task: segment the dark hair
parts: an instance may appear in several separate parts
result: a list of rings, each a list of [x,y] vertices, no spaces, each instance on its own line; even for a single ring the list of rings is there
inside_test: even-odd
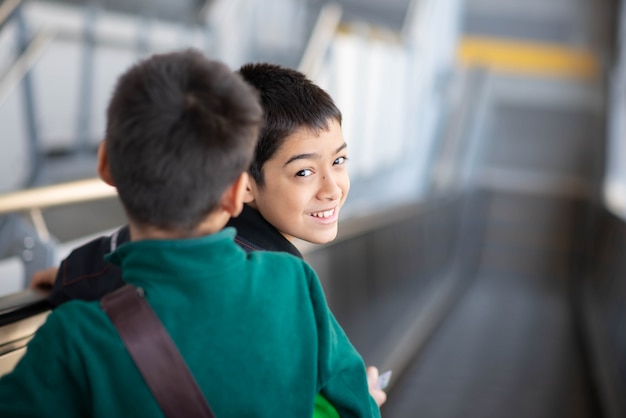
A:
[[[209,60],[195,49],[153,56],[136,64],[119,78],[107,111],[106,145],[111,175],[128,216],[137,223],[186,232],[192,231],[218,204],[223,194],[236,178],[250,166],[263,113],[256,92],[236,74],[220,62]]]
[[[329,129],[329,121],[334,120],[341,124],[342,116],[329,94],[309,80],[304,74],[295,70],[267,63],[243,65],[238,71],[241,76],[258,91],[264,111],[264,122],[260,132],[253,161],[249,169],[250,174],[261,188],[265,184],[262,170],[264,163],[274,155],[287,137],[299,129],[303,128],[318,132]]]

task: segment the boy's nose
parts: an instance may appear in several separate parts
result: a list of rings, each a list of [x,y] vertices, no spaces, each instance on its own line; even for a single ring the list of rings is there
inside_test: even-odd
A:
[[[320,188],[318,194],[318,196],[320,199],[332,201],[340,199],[342,194],[342,190],[335,178],[330,174],[326,174],[322,176]]]

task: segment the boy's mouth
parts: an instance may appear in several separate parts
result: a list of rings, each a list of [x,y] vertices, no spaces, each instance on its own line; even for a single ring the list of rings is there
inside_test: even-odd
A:
[[[323,219],[331,218],[335,213],[336,211],[336,207],[332,209],[318,212],[314,212],[310,213],[310,216]]]

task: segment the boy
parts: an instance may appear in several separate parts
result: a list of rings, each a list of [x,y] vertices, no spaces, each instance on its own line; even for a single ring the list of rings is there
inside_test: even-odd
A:
[[[155,56],[135,66],[120,78],[108,110],[107,137],[99,151],[99,175],[116,187],[129,220],[130,242],[120,246],[107,258],[121,267],[125,281],[145,289],[146,297],[176,343],[217,417],[264,416],[312,416],[315,393],[321,392],[343,416],[379,416],[378,408],[368,393],[364,364],[327,308],[318,279],[306,263],[285,253],[257,252],[247,255],[234,241],[235,230],[224,227],[229,218],[240,214],[248,185],[245,171],[252,159],[261,112],[251,89],[219,63],[208,61],[197,52],[185,52]],[[28,351],[13,372],[0,380],[0,416],[161,416],[161,412],[123,346],[115,329],[96,302],[73,301],[56,308],[31,342]]]

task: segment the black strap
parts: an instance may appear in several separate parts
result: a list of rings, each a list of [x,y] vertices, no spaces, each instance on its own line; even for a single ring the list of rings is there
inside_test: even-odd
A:
[[[180,353],[163,325],[143,296],[143,289],[130,285],[126,285],[105,296],[101,301],[101,307],[106,312],[117,329],[126,347],[167,418],[183,418],[194,417],[215,418],[212,411]]]

